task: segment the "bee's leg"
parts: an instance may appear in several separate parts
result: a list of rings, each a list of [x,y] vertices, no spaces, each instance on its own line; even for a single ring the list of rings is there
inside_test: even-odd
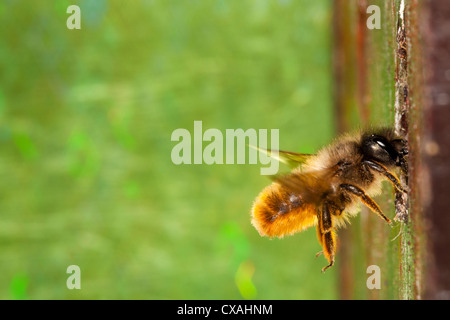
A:
[[[322,206],[322,209],[319,215],[318,232],[319,241],[323,248],[322,252],[329,262],[329,264],[321,270],[323,272],[334,264],[334,260],[336,247],[335,242],[336,244],[336,237],[335,233],[333,229],[333,222],[331,217],[331,213],[329,209],[329,205],[325,201]]]
[[[335,237],[335,233],[334,231],[330,231],[326,233],[325,233],[323,237],[324,239],[324,254],[327,258],[329,262],[329,265],[328,265],[323,268],[322,267],[322,272],[331,267],[334,265],[335,257],[335,244],[336,242]]]
[[[367,195],[363,190],[356,186],[349,184],[341,184],[340,187],[346,191],[351,193],[359,197],[363,203],[367,206],[374,212],[384,219],[387,223],[391,224],[392,223],[390,219],[384,215],[379,207],[374,200]]]
[[[401,184],[398,178],[385,167],[377,162],[369,160],[364,161],[365,165],[366,164],[372,169],[382,174],[387,177],[397,190],[401,192],[406,192],[402,185]]]
[[[321,226],[320,222],[317,225],[316,229],[317,233],[317,236],[320,246],[324,247],[323,246],[323,234],[321,230]],[[322,254],[323,254],[323,251],[321,251],[317,253],[315,257],[317,257],[316,258]],[[319,220],[320,220],[321,214],[319,214]]]

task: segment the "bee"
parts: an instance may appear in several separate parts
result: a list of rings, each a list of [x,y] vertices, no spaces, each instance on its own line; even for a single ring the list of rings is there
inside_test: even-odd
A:
[[[406,192],[393,170],[398,169],[407,174],[407,141],[402,137],[395,134],[392,128],[379,128],[358,131],[352,134],[344,134],[329,145],[319,150],[317,154],[304,154],[277,150],[278,159],[287,162],[296,163],[296,167],[290,174],[274,176],[274,182],[263,190],[255,200],[251,212],[252,218],[251,222],[261,236],[281,237],[299,232],[316,225],[318,241],[323,250],[315,256],[323,254],[329,264],[323,268],[322,272],[333,266],[335,260],[337,229],[358,213],[361,202],[391,226],[391,221],[382,211],[372,197],[381,191],[381,181],[388,180],[398,192]],[[270,155],[272,151],[264,150]]]

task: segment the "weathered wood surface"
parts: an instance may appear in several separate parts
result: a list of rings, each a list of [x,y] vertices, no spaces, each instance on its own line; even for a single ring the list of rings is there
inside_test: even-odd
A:
[[[340,269],[340,294],[342,299],[397,299],[450,298],[450,216],[447,212],[450,207],[450,161],[449,157],[450,143],[450,32],[450,8],[445,0],[422,1],[412,0],[369,1],[371,5],[378,5],[381,13],[381,29],[367,29],[366,21],[370,15],[367,11],[369,2],[364,0],[336,0],[334,4],[334,59],[336,126],[339,133],[368,125],[389,125],[408,138],[410,151],[408,177],[402,175],[401,182],[408,185],[408,195],[395,194],[391,187],[386,183],[384,193],[375,199],[387,215],[395,218],[396,224],[391,229],[363,208],[360,217],[354,220],[351,226],[339,232],[340,240],[340,249],[338,265]],[[376,265],[381,269],[382,289],[368,289],[366,285],[367,269],[369,265]]]

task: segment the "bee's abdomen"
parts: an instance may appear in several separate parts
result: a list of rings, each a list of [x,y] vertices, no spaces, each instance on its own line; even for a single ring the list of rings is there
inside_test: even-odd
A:
[[[315,209],[312,205],[304,202],[301,195],[289,192],[276,183],[274,183],[262,191],[254,203],[252,211],[252,223],[261,235],[271,237],[275,236],[280,237],[300,231],[316,223],[317,221]]]

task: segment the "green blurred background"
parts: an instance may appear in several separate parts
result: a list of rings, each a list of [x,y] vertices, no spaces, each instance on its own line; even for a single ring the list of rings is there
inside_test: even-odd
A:
[[[259,174],[261,165],[175,165],[171,162],[172,132],[179,127],[193,131],[194,120],[203,120],[203,129],[280,129],[280,149],[309,152],[330,141],[334,131],[331,92],[331,2],[299,0],[159,0],[13,1],[0,1],[0,145],[0,299],[332,299],[337,297],[336,281],[337,268],[321,273],[326,260],[313,257],[320,249],[314,229],[281,240],[261,238],[250,223],[250,209],[254,198],[271,180]],[[67,7],[75,3],[81,7],[81,30],[66,29]],[[67,267],[74,264],[81,268],[81,290],[66,289]]]

